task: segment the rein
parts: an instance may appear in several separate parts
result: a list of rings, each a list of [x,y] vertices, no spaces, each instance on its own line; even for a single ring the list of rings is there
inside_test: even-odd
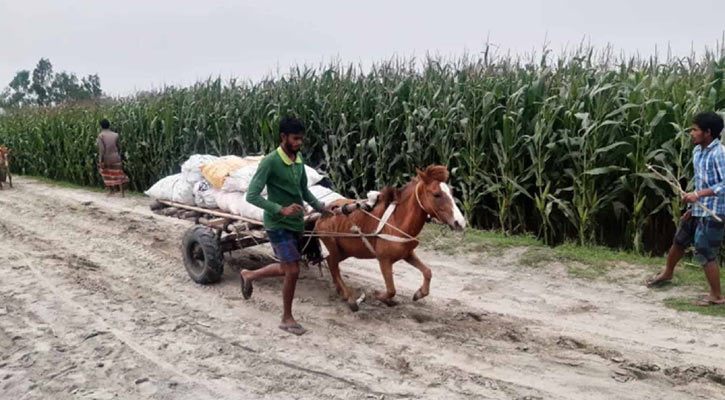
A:
[[[392,242],[401,243],[406,243],[414,241],[419,242],[419,240],[401,229],[393,225],[388,222],[396,209],[397,203],[391,203],[386,209],[381,219],[363,208],[358,208],[359,211],[379,222],[376,230],[372,233],[364,233],[361,228],[354,224],[352,224],[351,233],[341,232],[309,231],[304,231],[303,234],[308,237],[329,238],[351,238],[360,239],[371,253],[377,257],[377,253],[368,239],[371,238],[380,239]],[[385,226],[389,227],[405,236],[403,237],[382,233]],[[419,182],[415,189],[415,194],[418,204],[425,213],[428,214],[420,201],[418,194],[418,188],[420,184]]]
[[[353,230],[355,233],[316,231],[304,231],[305,236],[314,237],[328,237],[351,238],[379,238],[390,241],[402,243],[413,241],[417,241],[419,240],[397,227],[392,225],[388,221],[396,209],[396,204],[393,203],[388,206],[382,218],[382,219],[367,211],[362,209],[358,210],[380,222],[373,233],[363,233],[358,226],[353,225]],[[403,238],[389,234],[381,233],[385,226],[387,226],[400,233],[406,236],[408,238]]]

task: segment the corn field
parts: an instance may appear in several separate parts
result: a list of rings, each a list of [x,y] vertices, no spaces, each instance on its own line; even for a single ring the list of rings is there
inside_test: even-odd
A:
[[[125,167],[133,189],[144,190],[164,175],[178,172],[180,163],[194,153],[249,155],[268,152],[278,145],[277,122],[282,115],[293,114],[303,119],[307,127],[304,151],[308,163],[328,173],[335,189],[351,196],[388,185],[399,185],[408,180],[417,167],[433,164],[447,164],[461,208],[474,226],[512,233],[531,232],[553,245],[569,239],[584,244],[600,244],[642,252],[662,253],[669,245],[683,205],[668,186],[647,173],[646,163],[667,167],[684,184],[690,185],[692,147],[687,133],[694,113],[725,108],[722,52],[681,59],[617,59],[607,52],[598,54],[591,48],[554,58],[547,52],[535,59],[481,56],[456,59],[397,60],[381,63],[364,72],[358,67],[341,65],[294,69],[287,75],[255,83],[209,80],[187,88],[174,88],[101,103],[26,109],[0,116],[0,142],[14,149],[14,172],[96,186],[102,182],[97,171],[95,141],[100,118],[109,118],[113,129],[121,133]]]

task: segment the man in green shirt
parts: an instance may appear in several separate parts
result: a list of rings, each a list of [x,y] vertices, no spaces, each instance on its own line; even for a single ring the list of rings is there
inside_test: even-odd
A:
[[[304,212],[303,201],[309,203],[315,210],[326,213],[329,211],[308,189],[304,164],[299,151],[302,145],[304,128],[301,122],[294,118],[283,118],[280,122],[280,133],[281,145],[262,160],[249,186],[246,199],[249,203],[264,210],[264,225],[274,251],[280,262],[272,264],[258,270],[241,270],[242,295],[246,299],[250,298],[252,293],[252,282],[261,278],[284,276],[283,291],[283,314],[280,329],[300,336],[307,331],[293,318],[291,308],[299,272],[300,247],[304,225]],[[266,186],[268,196],[266,200],[261,194]]]

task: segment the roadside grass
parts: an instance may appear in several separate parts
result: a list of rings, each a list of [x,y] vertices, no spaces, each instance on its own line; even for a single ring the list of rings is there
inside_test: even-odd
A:
[[[693,312],[705,315],[719,317],[725,317],[725,305],[711,306],[705,307],[693,305],[694,298],[689,299],[685,298],[669,298],[664,300],[665,305],[670,308],[683,312]]]
[[[561,262],[567,265],[570,275],[585,278],[595,278],[604,276],[613,268],[620,264],[642,265],[651,268],[659,267],[664,264],[664,257],[648,257],[628,252],[614,250],[598,246],[586,247],[571,243],[567,243],[554,247],[547,246],[533,236],[529,235],[518,235],[510,236],[499,232],[470,229],[466,231],[465,235],[453,233],[446,227],[435,225],[428,225],[420,235],[422,246],[428,249],[452,255],[475,252],[488,252],[506,248],[521,247],[526,248],[519,261],[522,266],[537,268],[553,262]]]
[[[525,248],[520,257],[519,266],[533,268],[541,268],[555,262],[563,264],[571,277],[585,279],[618,279],[613,273],[618,268],[637,268],[645,270],[642,274],[642,280],[649,274],[655,274],[664,268],[666,257],[650,257],[625,251],[596,246],[587,247],[572,243],[566,243],[552,248],[545,245],[531,235],[506,235],[499,232],[470,229],[466,231],[465,235],[451,232],[447,227],[436,225],[428,225],[419,237],[423,248],[453,255],[469,253],[489,253],[512,248]],[[679,288],[705,293],[709,290],[701,267],[695,264],[687,255],[677,266],[672,284],[655,290],[667,291]],[[705,315],[725,317],[725,306],[700,307],[692,304],[695,297],[684,298],[672,297],[663,301],[667,307],[686,312],[695,312]]]

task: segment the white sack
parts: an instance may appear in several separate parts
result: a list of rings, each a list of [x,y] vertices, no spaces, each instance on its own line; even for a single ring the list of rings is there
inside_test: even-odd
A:
[[[215,188],[206,180],[202,180],[193,185],[193,191],[196,205],[200,207],[207,208],[218,208],[216,200],[217,193],[219,190]]]
[[[216,191],[216,202],[218,207],[224,211],[233,214],[238,215],[258,221],[262,221],[264,212],[263,210],[252,205],[245,200],[246,194],[239,192],[232,192]]]
[[[222,187],[222,191],[233,192],[247,192],[249,188],[249,185],[258,167],[258,163],[254,163],[238,169],[230,173],[226,178]],[[305,165],[305,171],[308,182],[308,188],[318,184],[324,177],[314,169]],[[266,189],[262,193],[266,193]]]
[[[197,154],[192,156],[181,165],[181,170],[185,180],[191,184],[194,184],[204,179],[201,171],[201,167],[206,164],[210,162],[218,160],[220,158],[212,155],[203,155]]]
[[[160,180],[145,192],[146,195],[158,200],[166,200],[191,205],[196,205],[193,190],[193,186],[185,180],[181,174],[176,174],[174,175],[168,176]]]

